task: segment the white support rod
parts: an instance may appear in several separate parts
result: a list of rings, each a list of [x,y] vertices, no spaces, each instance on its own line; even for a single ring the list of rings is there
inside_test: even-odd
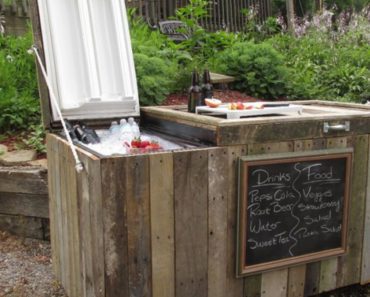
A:
[[[72,152],[74,158],[76,163],[75,168],[77,172],[82,172],[84,168],[82,163],[79,158],[77,154],[76,148],[71,138],[60,109],[59,105],[47,74],[36,46],[32,46],[32,50],[35,54],[42,73],[46,83],[49,90],[50,98],[53,105],[60,119],[68,142]]]

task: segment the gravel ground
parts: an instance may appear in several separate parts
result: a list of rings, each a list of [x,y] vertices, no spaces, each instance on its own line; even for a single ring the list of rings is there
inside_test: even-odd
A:
[[[9,235],[8,233],[0,231],[0,297],[68,297],[53,276],[51,264],[51,252],[49,242],[31,239],[21,239],[15,236]]]

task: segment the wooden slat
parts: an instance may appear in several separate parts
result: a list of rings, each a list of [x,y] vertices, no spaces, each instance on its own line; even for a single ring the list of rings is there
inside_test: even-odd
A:
[[[103,215],[103,201],[105,198],[102,194],[102,185],[101,164],[100,160],[81,156],[85,167],[85,171],[87,171],[88,192],[89,196],[88,199],[89,213],[87,217],[90,221],[90,230],[85,231],[90,232],[91,248],[91,268],[92,275],[91,284],[96,297],[100,297],[105,296],[104,264],[104,259],[102,256],[104,253],[104,238]]]
[[[321,262],[313,262],[315,263],[310,263],[306,265],[306,274],[305,281],[304,296],[310,296],[315,295],[318,293],[319,289],[320,276]]]
[[[79,221],[81,240],[80,252],[82,281],[82,285],[84,296],[94,296],[95,294],[93,283],[93,263],[92,248],[91,222],[90,217],[90,207],[89,202],[91,198],[89,191],[89,177],[88,179],[89,169],[83,156],[81,156],[82,160],[80,161],[84,162],[85,170],[78,175],[78,204],[80,211]]]
[[[207,214],[208,174],[208,154],[205,149],[204,151],[179,152],[174,153],[174,173],[175,215],[175,223],[176,277],[176,297],[200,296],[204,297],[208,297],[207,274],[208,269],[207,256],[207,249],[208,239],[207,232],[208,218]]]
[[[75,161],[72,154],[71,150],[69,150],[67,156],[67,167],[68,185],[69,195],[68,199],[70,202],[70,218],[69,216],[71,226],[70,230],[70,234],[72,245],[72,249],[70,257],[73,264],[72,279],[72,289],[73,295],[70,297],[77,296],[83,296],[82,289],[81,265],[80,250],[81,247],[80,242],[79,214],[78,201],[77,175],[75,168]]]
[[[367,185],[366,190],[367,196],[366,194],[365,209],[364,227],[363,234],[364,234],[363,241],[362,253],[361,270],[361,284],[370,283],[370,227],[370,174],[368,174],[367,178]],[[367,167],[368,173],[370,172],[370,159],[369,157]],[[370,152],[370,147],[369,150]]]
[[[271,294],[275,294],[273,296],[279,296],[286,297],[288,290],[287,291],[288,277],[288,269],[283,269],[271,272],[262,273],[261,278],[261,296],[272,296]],[[260,154],[277,153],[290,152],[294,150],[294,142],[278,142],[276,143],[271,143],[248,145],[248,154]],[[277,286],[276,287],[274,292],[273,286]]]
[[[56,198],[58,189],[57,176],[58,176],[57,171],[58,165],[57,159],[59,156],[55,138],[51,134],[47,134],[46,139],[46,144],[48,160],[48,178],[49,202],[49,208],[50,212],[49,216],[50,228],[50,238],[52,254],[52,258],[53,270],[56,276],[60,281],[59,266],[59,261],[58,257],[59,253],[59,246],[57,230],[58,223],[57,215]]]
[[[127,211],[126,190],[125,185],[127,177],[128,171],[126,162],[128,158],[113,158],[109,159],[102,159],[101,164],[102,187],[103,205],[104,245],[105,284],[105,293],[107,297],[129,296],[128,281],[129,277],[127,241]]]
[[[71,284],[70,286],[71,278],[71,271],[69,254],[70,250],[69,242],[68,217],[68,205],[67,207],[68,199],[68,192],[67,177],[66,154],[66,150],[64,142],[59,141],[58,143],[60,156],[59,160],[60,182],[61,182],[60,189],[60,219],[62,226],[60,226],[61,234],[60,238],[62,247],[61,250],[61,267],[62,283],[67,293],[67,294],[71,296]]]
[[[71,216],[72,216],[71,207],[71,203],[72,197],[76,191],[75,183],[71,180],[75,172],[71,173],[71,169],[74,169],[69,162],[70,148],[63,143],[63,147],[62,154],[64,159],[63,168],[64,176],[64,180],[63,184],[65,188],[65,197],[63,198],[65,205],[66,210],[64,214],[66,219],[66,223],[65,227],[66,233],[66,244],[68,247],[66,254],[66,258],[68,262],[68,269],[67,273],[69,286],[68,290],[70,296],[76,296],[75,283],[76,279],[77,279],[75,267],[77,263],[76,264],[73,257],[74,249],[74,242],[72,237],[73,231],[72,221]]]
[[[294,296],[308,296],[316,294],[318,291],[320,276],[320,262],[313,262],[290,269],[289,274],[289,281],[288,294],[294,294]],[[300,140],[294,141],[294,151],[305,151],[325,149],[326,145],[326,139],[310,139],[308,140]],[[294,272],[296,272],[297,268],[300,272],[299,277],[295,278]],[[292,277],[296,279],[293,283],[291,279]],[[302,277],[304,286],[299,286],[302,282]]]
[[[261,274],[257,274],[257,275],[250,276],[245,278],[244,283],[244,297],[260,297],[261,295]]]
[[[152,270],[153,297],[175,297],[175,260],[174,237],[174,221],[173,166],[173,158],[171,154],[150,155],[150,203],[151,225]]]
[[[287,288],[288,282],[287,284],[288,276],[288,269],[281,269],[283,270],[278,270],[264,273],[262,276],[261,289],[261,297],[268,297],[272,296],[277,297],[286,297],[287,295]]]
[[[125,186],[126,186],[125,193],[127,201],[127,210],[128,254],[129,276],[129,296],[143,296],[148,297],[152,296],[151,267],[151,248],[150,225],[150,184],[149,160],[148,156],[127,157],[127,170]]]
[[[288,292],[287,296],[290,297],[303,297],[304,295],[305,280],[306,270],[306,265],[300,265],[295,267],[289,268],[288,285]]]
[[[227,170],[229,170],[228,176],[229,183],[228,181],[227,212],[227,257],[228,261],[227,266],[227,291],[230,296],[242,296],[244,288],[244,284],[243,279],[235,279],[236,271],[236,241],[237,219],[237,195],[238,179],[237,172],[238,160],[241,155],[246,155],[247,151],[246,146],[235,146],[228,148],[228,159]]]
[[[208,155],[208,295],[214,297],[223,297],[228,295],[226,283],[227,276],[226,269],[228,260],[227,257],[227,198],[229,183],[227,166],[228,162],[228,152],[226,148],[221,148],[217,149],[210,149]]]
[[[350,201],[348,223],[347,250],[347,254],[338,259],[338,266],[337,287],[342,287],[357,283],[359,283],[361,278],[361,253],[363,246],[364,227],[365,213],[366,189],[368,169],[369,151],[369,135],[360,135],[353,138],[354,151],[353,168],[352,175]]]
[[[336,289],[337,278],[338,264],[338,258],[332,258],[327,260],[323,260],[321,263],[320,274],[319,293]],[[347,143],[348,139],[345,137],[339,137],[335,138],[327,138],[327,148],[343,148],[347,147]]]

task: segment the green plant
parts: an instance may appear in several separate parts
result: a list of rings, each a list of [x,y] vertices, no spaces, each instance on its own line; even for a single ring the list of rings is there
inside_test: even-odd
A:
[[[26,138],[23,139],[23,142],[26,147],[29,148],[36,150],[39,153],[46,153],[46,147],[44,142],[45,136],[44,128],[43,128],[42,124],[37,124],[39,125],[33,125],[31,126],[29,131],[27,134]]]
[[[278,98],[285,95],[287,86],[286,84],[288,72],[284,64],[283,56],[278,53],[271,45],[265,43],[261,44],[257,44],[250,42],[238,43],[221,53],[217,60],[218,69],[223,72],[230,75],[235,76],[236,80],[234,86],[237,89],[244,91],[253,96],[269,99]]]
[[[176,12],[176,19],[181,21],[185,25],[181,32],[188,36],[188,38],[177,45],[177,52],[185,52],[190,54],[191,60],[190,59],[186,61],[188,65],[190,64],[194,68],[202,68],[206,67],[210,60],[214,59],[218,54],[220,52],[238,42],[242,40],[242,34],[238,33],[232,33],[225,31],[210,32],[204,29],[201,25],[201,21],[207,19],[208,17],[209,2],[204,0],[191,0],[188,5],[180,8]]]
[[[40,110],[38,100],[34,98],[28,97],[13,97],[9,99],[2,98],[0,102],[0,110],[2,111],[0,114],[0,133],[12,131],[18,131],[28,129],[32,125],[36,123],[40,122]]]
[[[29,128],[32,125],[40,122],[40,115],[36,74],[34,59],[27,52],[32,43],[32,35],[30,31],[24,36],[19,37],[9,36],[0,36],[0,127],[0,133],[7,131],[15,131]]]
[[[140,101],[142,105],[147,105],[160,104],[166,97],[174,88],[173,84],[176,80],[176,77],[172,76],[176,70],[172,68],[176,66],[171,63],[166,63],[164,60],[157,57],[151,57],[141,53],[137,53],[139,54],[134,54],[135,63],[136,67],[136,73],[138,85]]]
[[[285,55],[285,61],[291,72],[290,87],[289,97],[294,98],[335,100],[360,102],[362,97],[370,91],[370,37],[368,33],[370,27],[370,23],[365,14],[353,14],[348,20],[342,16],[336,31],[329,25],[324,28],[320,25],[322,22],[315,23],[315,16],[309,29],[300,37],[296,37],[289,35],[278,35],[273,37],[269,41],[275,48]]]

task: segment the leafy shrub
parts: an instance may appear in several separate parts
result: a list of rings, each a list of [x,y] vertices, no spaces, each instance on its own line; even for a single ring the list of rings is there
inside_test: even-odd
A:
[[[0,127],[0,133],[11,131],[26,129],[32,125],[40,123],[40,115],[38,93],[34,58],[26,52],[32,44],[32,36],[30,32],[23,37],[5,36],[0,36]]]
[[[157,104],[161,103],[172,90],[174,81],[171,75],[174,71],[172,63],[166,63],[164,60],[157,57],[151,57],[144,54],[139,53],[134,55],[135,59],[137,80],[139,92],[139,96],[141,104],[146,105]]]
[[[22,96],[20,97],[14,97],[9,99],[1,98],[0,101],[0,133],[23,130],[27,130],[31,126],[35,124],[40,123],[40,108],[38,103],[34,98]],[[37,102],[35,105],[35,101]]]
[[[250,42],[238,43],[221,53],[215,61],[219,71],[236,77],[236,81],[234,87],[239,90],[245,91],[251,95],[267,99],[277,98],[286,94],[287,70],[284,65],[284,61],[282,56],[268,44],[257,44]]]

